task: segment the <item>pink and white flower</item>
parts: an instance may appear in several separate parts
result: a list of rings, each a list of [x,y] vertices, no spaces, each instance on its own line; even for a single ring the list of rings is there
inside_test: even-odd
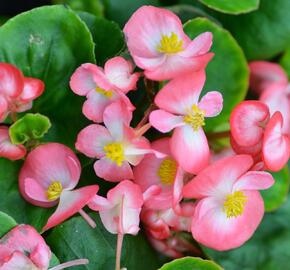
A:
[[[133,73],[133,64],[121,57],[114,57],[106,62],[104,68],[88,63],[81,65],[74,73],[71,78],[70,86],[74,93],[81,96],[86,96],[87,98],[83,106],[83,114],[89,119],[95,122],[99,123],[103,122],[103,113],[106,107],[115,101],[122,100],[126,105],[128,109],[132,111],[135,109],[126,95],[131,90],[136,90],[136,84],[140,76],[140,73]]]
[[[64,145],[57,143],[49,143],[44,145],[40,145],[29,153],[19,174],[19,186],[21,194],[27,201],[34,205],[42,207],[51,207],[58,204],[57,209],[49,219],[43,230],[47,230],[61,223],[79,211],[85,218],[86,216],[82,209],[98,191],[98,185],[87,186],[74,190],[79,181],[81,170],[80,163],[73,151]]]
[[[196,209],[192,221],[191,231],[195,240],[208,247],[219,250],[226,250],[238,247],[250,238],[258,226],[262,219],[264,212],[264,205],[263,200],[258,190],[270,188],[273,184],[274,180],[270,173],[254,171],[247,171],[253,166],[253,161],[251,157],[247,155],[238,155],[236,156],[227,158],[220,160],[209,166],[192,179],[184,188],[183,194],[185,198],[192,198],[197,199]]]
[[[5,63],[0,63],[0,122],[3,122],[10,113],[23,112],[32,108],[32,101],[38,97],[43,93],[44,89],[44,83],[40,80],[35,78],[25,77],[22,73],[18,68],[11,64]]]
[[[196,71],[204,69],[214,54],[208,52],[212,44],[212,34],[209,32],[202,33],[193,40],[192,40],[184,33],[182,24],[179,18],[172,12],[168,10],[151,6],[143,6],[134,13],[124,27],[124,31],[129,51],[137,66],[145,70],[145,76],[150,79],[159,81],[171,79],[189,72]]]
[[[152,126],[164,133],[168,132],[174,129],[172,137],[170,141],[170,146],[171,152],[174,158],[185,171],[196,174],[208,164],[210,155],[207,139],[202,128],[205,123],[205,117],[213,117],[217,115],[221,112],[223,104],[223,99],[221,94],[215,91],[209,92],[199,101],[199,97],[205,81],[205,72],[203,71],[193,74],[188,74],[185,76],[174,79],[164,86],[157,95],[155,99],[155,104],[161,109],[152,112],[149,119]]]
[[[0,126],[0,157],[3,157],[12,160],[18,160],[23,158],[26,154],[26,148],[22,145],[16,145],[11,142],[9,134],[9,128],[6,126]]]
[[[99,212],[102,222],[105,227],[110,233],[117,234],[129,234],[136,235],[140,229],[139,226],[140,218],[140,214],[143,203],[143,195],[139,186],[128,180],[124,180],[115,187],[111,189],[108,193],[106,198],[96,195],[91,200],[88,205],[92,210]]]
[[[81,130],[78,136],[76,144],[76,149],[83,153],[87,156],[93,158],[98,158],[99,160],[95,162],[94,167],[97,176],[108,181],[117,182],[126,179],[133,179],[133,173],[130,164],[137,165],[142,159],[144,155],[151,152],[150,143],[145,137],[139,136],[135,130],[129,126],[133,114],[125,107],[123,103],[116,102],[107,107],[104,113],[104,121],[105,127],[101,125],[93,124]]]

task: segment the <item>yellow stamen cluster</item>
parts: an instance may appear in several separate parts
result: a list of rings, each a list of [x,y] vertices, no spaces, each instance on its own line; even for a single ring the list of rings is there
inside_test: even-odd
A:
[[[177,165],[174,159],[166,158],[161,163],[159,168],[158,173],[157,173],[161,180],[161,183],[165,185],[170,185],[174,183],[175,175],[176,177]]]
[[[191,109],[192,110],[189,110],[188,114],[184,116],[183,121],[187,124],[191,125],[195,132],[196,131],[200,128],[200,127],[205,125],[204,117],[205,115],[205,111],[198,108],[199,107],[195,104],[194,104]]]
[[[162,37],[158,46],[157,47],[157,51],[161,53],[172,54],[177,53],[181,51],[183,51],[183,46],[182,48],[183,42],[176,34],[172,32],[170,36],[168,35],[162,35]]]
[[[112,97],[113,93],[113,92],[109,90],[105,90],[101,88],[98,87],[97,86],[95,90],[97,90],[95,91],[103,95],[108,98],[108,99]]]
[[[47,198],[49,201],[53,201],[59,198],[63,189],[61,182],[57,181],[55,181],[51,183],[48,188],[46,192]]]
[[[247,202],[247,198],[242,191],[237,191],[232,194],[230,194],[226,196],[226,200],[224,202],[224,211],[226,214],[227,218],[238,217],[236,216],[242,215],[244,211],[245,203]]]
[[[122,164],[125,158],[124,156],[124,152],[123,145],[120,143],[113,143],[109,144],[108,143],[105,147],[104,145],[104,150],[106,154],[106,157],[116,163],[119,167],[123,165]]]

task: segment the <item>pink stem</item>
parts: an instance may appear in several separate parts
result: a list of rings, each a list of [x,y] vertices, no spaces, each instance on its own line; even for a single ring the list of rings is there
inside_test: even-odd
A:
[[[86,213],[85,212],[82,208],[81,210],[79,210],[80,215],[81,215],[92,228],[95,228],[96,226],[96,224],[92,218]]]
[[[118,233],[117,243],[116,258],[116,266],[115,270],[120,270],[121,268],[121,254],[123,239],[124,235],[120,233]]]
[[[50,270],[59,270],[74,266],[83,265],[85,265],[89,263],[90,262],[86,259],[77,259],[79,260],[75,260],[71,261],[61,264],[49,269]]]

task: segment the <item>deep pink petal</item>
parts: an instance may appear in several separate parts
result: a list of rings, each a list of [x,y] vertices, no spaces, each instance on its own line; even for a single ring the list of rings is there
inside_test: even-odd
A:
[[[208,92],[205,96],[203,96],[198,105],[198,106],[200,109],[205,111],[205,116],[208,117],[213,117],[219,115],[222,110],[223,106],[223,99],[222,94],[216,91],[210,91],[212,92]]]
[[[189,182],[185,186],[183,190],[183,194],[185,198],[194,198],[198,199],[203,198],[209,196],[214,196],[218,194],[224,195],[232,192],[232,188],[234,183],[238,178],[249,170],[253,164],[252,156],[246,155],[238,155],[229,157],[219,160],[214,163],[210,165],[201,172]]]
[[[60,197],[59,205],[56,210],[48,220],[46,225],[44,226],[43,231],[45,231],[63,222],[72,216],[79,211],[95,196],[99,189],[98,185],[91,185],[71,191],[63,191]]]
[[[259,157],[262,150],[262,140],[261,140],[256,144],[252,146],[242,146],[237,143],[234,139],[232,135],[231,134],[230,139],[231,145],[236,154],[246,154],[250,155],[254,158],[256,158],[258,155]]]
[[[9,112],[8,109],[8,103],[4,96],[2,95],[0,95],[0,122],[3,122],[6,118]]]
[[[174,158],[180,165],[185,171],[190,172],[196,174],[207,166],[209,162],[210,153],[208,143],[206,137],[201,127],[198,131],[194,131],[191,126],[188,125],[184,126],[175,128],[173,135],[171,139],[170,146],[171,151]]]
[[[119,166],[114,162],[106,158],[103,158],[95,162],[94,167],[95,172],[97,176],[111,182],[117,182],[121,181],[125,179],[133,179],[133,173],[131,168],[128,162],[124,161],[121,166]]]
[[[267,106],[263,103],[259,101],[250,100],[248,101],[244,101],[235,107],[235,108],[232,112],[230,117],[230,121],[231,133],[234,139],[239,145],[244,146],[252,146],[258,143],[262,138],[264,130],[264,126],[267,122],[269,118],[269,110]]]
[[[26,102],[31,101],[42,95],[43,92],[45,87],[44,82],[38,79],[25,77],[24,80],[24,87],[22,92],[19,98],[21,101]]]
[[[174,79],[165,85],[158,93],[154,100],[157,106],[161,109],[169,112],[175,114],[183,115],[186,114],[188,109],[191,109],[192,105],[197,104],[199,96],[203,87],[205,80],[205,72],[203,71],[201,72],[188,74],[185,76]]]

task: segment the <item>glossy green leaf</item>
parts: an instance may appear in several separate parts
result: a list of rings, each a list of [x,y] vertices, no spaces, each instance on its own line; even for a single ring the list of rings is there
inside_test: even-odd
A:
[[[220,12],[232,14],[236,14],[247,13],[252,11],[258,9],[259,5],[259,0],[237,0],[233,1],[225,0],[198,0],[202,3],[208,7],[215,10]]]
[[[23,71],[26,76],[39,78],[45,82],[45,90],[43,95],[34,102],[33,111],[48,116],[52,124],[52,127],[45,138],[48,140],[61,142],[73,147],[78,131],[88,123],[82,115],[82,107],[83,99],[75,95],[69,88],[69,80],[71,75],[82,63],[89,62],[94,62],[94,46],[91,34],[85,24],[81,20],[73,11],[62,6],[46,6],[23,13],[7,21],[0,29],[0,61],[7,62],[14,64]]]
[[[16,221],[11,217],[5,213],[0,211],[0,238],[2,237],[14,227],[17,225]]]
[[[46,224],[48,218],[52,213],[53,209],[42,208],[34,206],[25,201],[21,196],[18,189],[18,174],[23,162],[21,161],[14,161],[14,162],[1,158],[0,159],[0,197],[2,198],[0,201],[0,210],[6,213],[14,218],[18,224],[29,224],[33,226],[40,231],[42,227]]]
[[[52,255],[49,266],[49,268],[56,266],[60,264],[60,261],[59,260],[53,252]]]
[[[289,247],[290,239],[290,224],[289,220],[290,212],[290,200],[289,196],[287,202],[275,212],[266,214],[262,222],[252,238],[239,248],[230,251],[220,252],[209,249],[205,249],[208,255],[209,255],[222,266],[227,270],[235,270],[239,269],[248,270],[269,270],[288,269],[289,265],[290,251]]]
[[[246,94],[248,86],[248,77],[249,75],[247,63],[243,53],[241,49],[235,40],[228,31],[205,18],[197,18],[187,22],[184,26],[184,30],[190,37],[192,39],[202,32],[209,31],[213,33],[213,45],[211,51],[215,53],[215,55],[206,68],[207,77],[205,86],[202,95],[209,91],[219,91],[223,94],[224,103],[222,112],[219,116],[211,118],[207,118],[205,127],[207,131],[215,129],[218,129],[218,126],[222,125],[228,121],[232,110],[239,102],[243,100]]]
[[[289,176],[289,171],[287,165],[286,167],[278,172],[275,172],[271,173],[275,179],[275,183],[272,187],[267,190],[262,190],[261,193],[263,197],[265,205],[265,210],[268,211],[272,211],[276,209],[282,205],[286,200],[288,195],[290,181]]]
[[[12,143],[15,144],[23,144],[30,140],[36,140],[42,138],[48,131],[51,126],[50,120],[46,116],[39,114],[33,114],[29,113],[25,115],[25,116],[18,120],[10,126],[9,131],[10,138]]]
[[[282,52],[290,45],[290,23],[289,25],[290,18],[290,0],[277,0],[273,1],[265,0],[261,0],[259,9],[258,10],[245,15],[235,16],[216,14],[219,21],[221,21],[225,28],[229,29],[240,45],[243,49],[248,59],[252,60],[261,59],[270,59]]]
[[[97,215],[91,213],[90,215],[96,219],[97,227],[94,229],[90,228],[88,224],[80,216],[72,218],[61,225],[52,230],[46,239],[53,251],[58,257],[63,262],[78,258],[86,258],[90,261],[89,265],[80,267],[77,269],[99,270],[114,269],[115,263],[116,236],[106,231]],[[159,264],[156,253],[152,249],[142,235],[134,236],[125,236],[123,245],[121,266],[127,268],[127,270],[155,270],[158,268]]]
[[[86,12],[78,12],[80,18],[86,23],[88,27],[91,32],[95,45],[95,52],[97,63],[103,65],[106,60],[118,54],[125,46],[123,33],[118,24],[112,21],[106,20],[106,19],[94,16]]]
[[[288,76],[289,79],[290,77],[290,46],[284,53],[281,59],[280,58],[280,63],[285,70]]]
[[[171,262],[164,265],[159,269],[162,270],[221,270],[223,269],[214,262],[209,260],[205,260],[200,258],[190,257],[184,257],[186,258],[177,259]]]

